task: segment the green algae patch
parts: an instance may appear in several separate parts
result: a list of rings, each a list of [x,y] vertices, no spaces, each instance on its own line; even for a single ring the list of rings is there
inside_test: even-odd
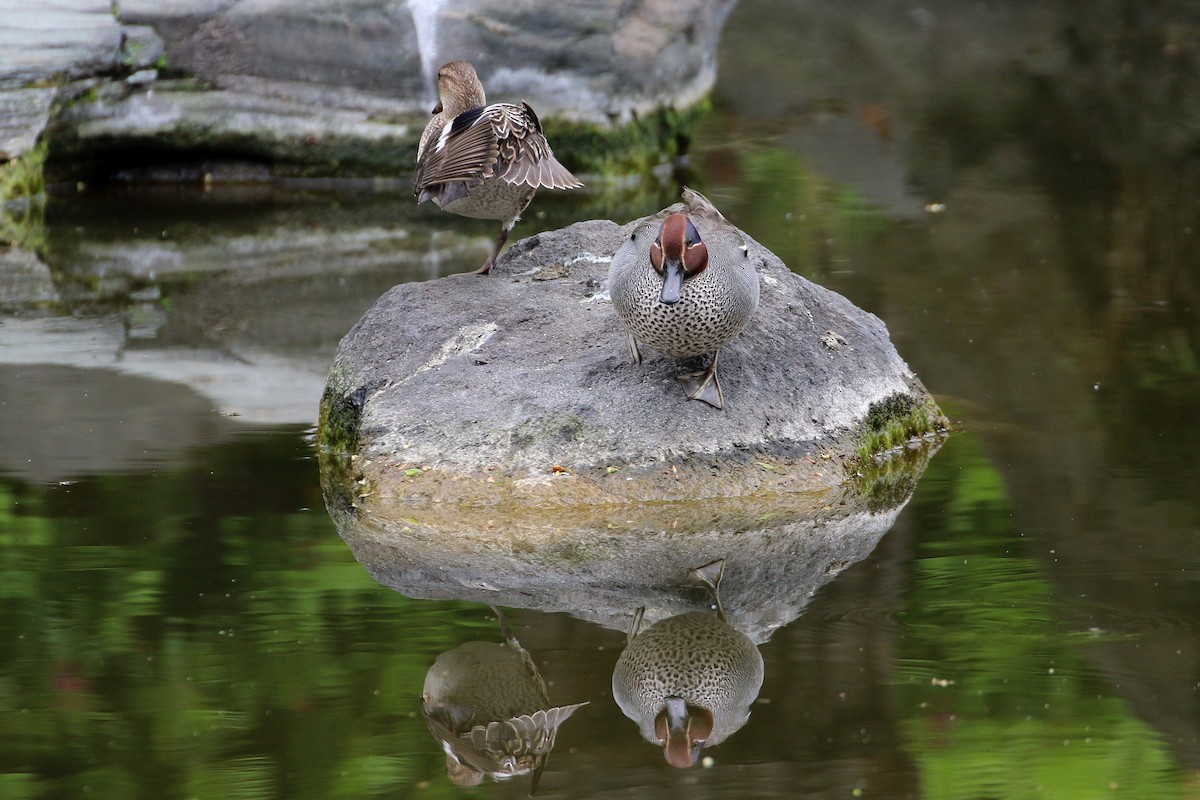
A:
[[[898,448],[887,458],[871,458],[862,463],[854,476],[855,493],[861,498],[866,508],[873,513],[881,513],[903,505],[913,494],[920,478],[933,455],[940,447],[942,438],[918,439],[909,446]]]
[[[661,164],[671,162],[688,152],[700,121],[711,108],[710,102],[705,100],[687,109],[661,108],[651,114],[635,119],[627,124],[605,128],[596,124],[572,122],[551,118],[543,121],[543,130],[557,157],[574,171],[598,175],[609,178],[649,172]]]
[[[369,389],[361,386],[358,390],[345,395],[339,395],[327,390],[320,401],[319,412],[318,443],[322,449],[347,457],[357,452],[358,446],[358,435],[364,398]]]
[[[34,253],[44,252],[46,248],[46,238],[44,221],[45,187],[44,168],[48,146],[44,141],[20,156],[0,165],[0,244],[12,244]]]
[[[945,434],[949,429],[949,422],[931,398],[920,400],[909,394],[897,392],[870,405],[863,424],[865,429],[856,450],[857,457],[865,464],[876,457],[899,448],[908,443]]]
[[[17,158],[0,165],[0,205],[4,205],[15,199],[22,198],[32,199],[44,195],[45,189],[44,168],[48,147],[47,142],[43,141]]]

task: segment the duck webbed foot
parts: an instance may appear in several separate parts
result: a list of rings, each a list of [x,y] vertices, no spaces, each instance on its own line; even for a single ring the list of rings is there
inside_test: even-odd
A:
[[[702,401],[717,409],[723,409],[723,394],[716,374],[717,358],[718,354],[714,353],[712,362],[706,370],[680,375],[676,377],[684,383],[685,391],[689,399]]]

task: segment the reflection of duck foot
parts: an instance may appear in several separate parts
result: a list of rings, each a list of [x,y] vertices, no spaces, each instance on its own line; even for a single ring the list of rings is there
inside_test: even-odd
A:
[[[709,590],[717,614],[720,619],[725,620],[725,614],[719,598],[719,587],[723,576],[725,559],[719,559],[710,563],[694,569],[688,573],[689,580],[702,584]]]
[[[688,575],[689,579],[702,583],[712,591],[717,593],[723,575],[725,559],[719,559],[707,564],[689,571]]]
[[[520,648],[520,645],[515,636],[509,627],[505,616],[499,607],[493,605],[489,607],[496,616],[502,635],[510,646]]]

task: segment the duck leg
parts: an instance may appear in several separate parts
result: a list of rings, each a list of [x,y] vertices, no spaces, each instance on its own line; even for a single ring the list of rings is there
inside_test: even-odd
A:
[[[487,259],[481,267],[475,270],[473,274],[488,275],[494,265],[495,261],[507,239],[510,231],[516,220],[514,219],[503,226],[497,236],[495,243],[491,252]]]
[[[484,263],[474,274],[485,275],[489,274],[495,262],[511,231],[531,201],[535,193],[535,189],[529,188],[519,199],[520,205],[511,218],[504,220],[492,250],[488,258]]]
[[[719,351],[715,351],[709,367],[703,371],[679,375],[678,379],[685,384],[685,390],[688,398],[694,400],[700,400],[717,409],[723,409],[723,394],[716,375],[716,369]]]
[[[638,344],[633,335],[627,333],[627,342],[632,362],[635,366],[641,364],[642,360]]]

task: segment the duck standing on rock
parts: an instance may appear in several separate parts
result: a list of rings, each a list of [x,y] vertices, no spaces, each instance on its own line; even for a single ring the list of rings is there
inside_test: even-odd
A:
[[[628,641],[615,666],[612,681],[613,697],[625,715],[637,723],[644,739],[662,746],[666,760],[673,766],[684,768],[695,765],[704,746],[716,745],[743,726],[750,716],[750,706],[757,697],[764,678],[763,660],[752,640],[727,622],[718,594],[724,563],[723,559],[693,570],[689,576],[707,586],[713,595],[715,614],[699,610],[664,619],[639,633],[644,608],[635,614]]]
[[[706,197],[685,186],[682,195],[684,201],[640,222],[612,260],[609,275],[611,301],[627,332],[632,362],[641,364],[639,341],[680,359],[712,352],[712,361],[705,371],[680,375],[688,398],[700,400],[716,408],[724,408],[723,394],[716,373],[718,350],[747,325],[759,302],[759,279],[746,242],[739,230],[728,222]]]
[[[467,217],[498,220],[503,222],[492,252],[476,273],[489,273],[509,233],[539,188],[570,189],[583,186],[554,156],[535,113],[528,104],[487,103],[483,86],[471,64],[465,61],[451,61],[438,71],[439,102],[419,141],[414,190],[419,203],[432,199],[439,208]]]

